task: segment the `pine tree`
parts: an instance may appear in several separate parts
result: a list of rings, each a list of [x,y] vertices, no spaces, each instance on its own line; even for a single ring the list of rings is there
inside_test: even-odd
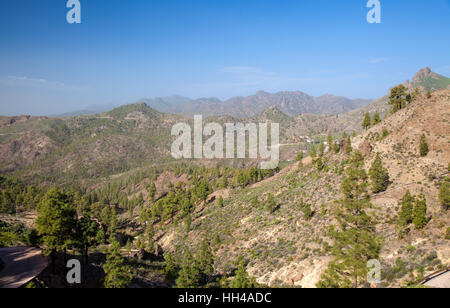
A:
[[[369,112],[366,112],[363,120],[362,127],[364,129],[369,129],[371,126],[371,120]]]
[[[319,157],[322,157],[324,155],[325,151],[325,146],[323,142],[321,142],[319,146],[318,153],[319,151]]]
[[[115,208],[114,207],[111,209],[111,213],[109,225],[109,233],[110,237],[115,237],[116,233],[117,225],[117,216]]]
[[[149,188],[148,191],[148,195],[151,201],[154,201],[155,200],[156,192],[156,187],[155,183],[151,183]]]
[[[386,138],[389,134],[389,132],[387,128],[385,127],[383,127],[382,130],[382,139]]]
[[[372,122],[372,126],[376,126],[377,124],[381,123],[381,118],[379,112],[376,112],[374,115]]]
[[[199,270],[196,262],[192,255],[188,249],[186,249],[181,267],[178,278],[176,280],[176,288],[195,288],[199,287],[201,276],[200,270]]]
[[[88,263],[89,248],[96,245],[98,242],[97,235],[98,237],[98,224],[89,217],[82,217],[77,221],[76,228],[76,246],[83,252],[85,265]],[[100,239],[104,241],[104,237]]]
[[[187,232],[188,234],[191,230],[192,221],[192,217],[190,214],[186,216],[184,221],[185,227],[186,234]]]
[[[402,227],[405,227],[411,224],[413,220],[413,211],[415,200],[415,198],[408,190],[401,200],[400,204],[400,208],[398,220],[397,224]]]
[[[427,224],[429,220],[428,221],[427,214],[427,206],[425,196],[422,194],[416,199],[415,204],[413,211],[413,224],[415,225],[416,229],[420,230],[424,228]]]
[[[245,261],[243,257],[238,258],[238,267],[234,278],[231,284],[231,288],[244,289],[252,288],[256,287],[256,282],[254,279],[250,278],[248,273],[246,269]]]
[[[220,184],[220,188],[224,189],[228,188],[229,184],[228,181],[227,176],[224,175],[221,179]]]
[[[371,180],[372,187],[372,191],[373,193],[377,193],[384,192],[387,188],[389,184],[389,176],[388,169],[384,168],[380,154],[378,153],[369,171],[369,175]]]
[[[424,157],[428,155],[429,151],[429,149],[427,141],[425,134],[424,133],[421,137],[420,142],[420,153],[421,157]]]
[[[347,137],[345,149],[345,153],[348,155],[351,154],[352,150],[353,151],[352,147],[351,138],[349,137]]]
[[[201,273],[207,276],[211,276],[213,274],[214,270],[214,256],[209,242],[205,239],[201,242],[197,255],[197,264],[199,269]]]
[[[381,241],[375,234],[375,222],[368,214],[366,210],[371,207],[370,201],[370,197],[367,191],[368,182],[366,173],[363,168],[364,163],[362,156],[359,152],[355,152],[350,161],[350,165],[346,170],[346,177],[343,182],[341,188],[344,198],[338,201],[338,207],[335,213],[335,217],[338,222],[338,227],[332,226],[330,229],[330,236],[334,241],[332,248],[332,252],[334,259],[329,265],[318,284],[318,287],[328,288],[339,287],[352,287],[356,288],[362,284],[365,280],[367,275],[367,262],[371,259],[377,259],[381,246]]]
[[[47,192],[38,206],[38,216],[36,220],[36,228],[38,235],[42,237],[43,242],[46,246],[46,253],[51,253],[53,269],[54,271],[55,252],[61,249],[64,249],[64,253],[68,247],[76,243],[76,231],[77,223],[76,212],[72,204],[73,200],[69,195],[61,191],[56,188],[52,188]]]
[[[120,247],[119,243],[115,240],[113,240],[111,246],[107,259],[103,267],[105,273],[105,277],[104,284],[105,288],[126,288],[130,284],[133,277],[131,267],[127,265],[125,259],[121,256],[120,251]]]
[[[193,212],[194,207],[191,202],[190,199],[187,198],[183,203],[182,208],[183,216],[187,216]]]
[[[314,212],[311,208],[311,205],[307,203],[306,203],[302,200],[301,199],[300,205],[300,209],[302,212],[304,216],[304,219],[308,221],[314,216]]]
[[[269,194],[267,199],[265,203],[265,207],[266,209],[269,213],[273,213],[278,209],[278,205],[275,200],[272,194]]]
[[[172,254],[172,253],[169,252],[164,255],[165,263],[165,269],[164,269],[166,277],[169,281],[174,281],[178,276],[179,269]]]
[[[333,139],[331,132],[329,132],[327,138],[327,144],[330,150],[332,149]]]
[[[126,245],[126,250],[128,254],[128,256],[131,256],[132,245],[130,239],[128,239]]]
[[[335,154],[338,154],[340,151],[340,147],[338,143],[336,142],[334,142],[333,145],[333,149]]]
[[[393,106],[392,109],[392,113],[394,113],[402,109],[406,106],[406,102],[407,90],[405,86],[403,85],[399,85],[399,86],[393,88],[391,91],[389,98],[389,104]]]
[[[221,208],[225,207],[224,206],[224,200],[222,196],[220,196],[218,200],[218,206]]]
[[[324,171],[323,170],[325,166],[323,162],[322,157],[319,157],[316,161],[316,165],[318,170],[320,171]]]
[[[316,148],[317,147],[313,144],[310,151],[310,155],[313,159],[314,158],[317,156]]]
[[[97,245],[101,245],[106,243],[106,237],[105,233],[101,228],[97,233],[95,238],[96,242]]]
[[[442,184],[441,183],[439,194],[439,198],[441,205],[444,210],[448,210],[450,207],[450,183],[447,178],[447,180]]]

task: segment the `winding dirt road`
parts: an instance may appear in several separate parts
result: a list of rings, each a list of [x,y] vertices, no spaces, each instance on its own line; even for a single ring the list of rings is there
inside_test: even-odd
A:
[[[4,248],[0,249],[0,258],[4,264],[4,268],[0,272],[0,288],[19,288],[26,284],[37,276],[48,266],[49,262],[48,258],[43,256],[41,250],[29,247],[15,247],[13,248]]]

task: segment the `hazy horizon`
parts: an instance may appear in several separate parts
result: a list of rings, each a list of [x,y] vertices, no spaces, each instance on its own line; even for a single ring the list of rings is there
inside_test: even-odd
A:
[[[177,0],[155,1],[133,1],[125,5],[119,0],[81,0],[81,24],[68,24],[66,20],[66,1],[44,0],[37,1],[15,0],[0,1],[0,27],[4,29],[0,41],[0,115],[54,115],[106,105],[115,106],[136,102],[141,99],[179,95],[194,99],[209,97],[216,97],[223,101],[236,96],[248,96],[260,91],[272,93],[283,91],[300,91],[315,97],[328,94],[356,99],[376,99],[386,94],[390,87],[410,79],[420,69],[428,65],[435,73],[450,76],[450,42],[446,38],[450,29],[450,2],[446,0],[426,2],[416,0],[382,1],[382,24],[368,24],[366,1],[326,1],[253,0],[239,1],[197,0],[189,3]]]

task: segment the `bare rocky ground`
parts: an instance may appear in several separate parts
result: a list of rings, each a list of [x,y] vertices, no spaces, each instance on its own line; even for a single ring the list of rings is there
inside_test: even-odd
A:
[[[15,247],[11,248],[0,248],[0,257],[3,261],[2,269],[0,267],[0,286],[3,288],[18,288],[24,285],[30,281],[47,267],[49,259],[43,256],[41,250],[31,247]]]
[[[226,271],[233,267],[232,263],[240,254],[246,257],[249,273],[261,283],[272,286],[314,287],[331,258],[328,249],[327,227],[334,222],[331,214],[335,200],[340,198],[340,184],[343,177],[341,164],[346,158],[344,154],[328,155],[325,171],[321,172],[309,161],[300,169],[295,165],[287,167],[274,177],[242,190],[230,190],[223,209],[212,203],[192,220],[193,230],[186,234],[182,226],[167,228],[161,235],[160,243],[166,251],[186,241],[194,249],[205,233],[214,242],[218,269]],[[431,98],[421,97],[406,108],[389,117],[382,123],[352,140],[353,147],[364,150],[367,171],[377,153],[381,154],[392,182],[386,192],[372,196],[373,213],[379,222],[377,234],[384,237],[385,244],[380,257],[383,269],[383,281],[380,287],[401,287],[450,263],[450,245],[444,234],[450,223],[450,214],[442,210],[438,198],[439,185],[448,174],[448,165],[450,161],[450,91],[442,90],[433,94]],[[400,240],[395,231],[395,225],[399,201],[408,189],[414,194],[423,193],[426,197],[430,221],[424,230],[413,230],[404,238]],[[281,208],[273,214],[266,213],[263,206],[269,192],[273,194]],[[298,206],[301,200],[310,204],[315,213],[311,220],[305,220]],[[431,152],[425,157],[419,156],[419,139],[425,132]],[[383,127],[387,128],[389,135],[383,139],[382,134]]]

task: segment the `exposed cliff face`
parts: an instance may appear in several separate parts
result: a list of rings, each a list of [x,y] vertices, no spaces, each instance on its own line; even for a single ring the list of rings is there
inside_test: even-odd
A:
[[[417,72],[413,77],[411,82],[407,81],[405,84],[410,90],[414,90],[414,88],[418,88],[421,92],[430,91],[436,91],[442,89],[450,89],[450,78],[443,76],[431,71],[430,67],[425,67]]]
[[[432,70],[428,67],[425,67],[417,72],[414,76],[412,80],[412,83],[415,84],[419,83],[423,80],[427,78],[430,78],[439,79],[440,76],[437,74],[431,71]]]

